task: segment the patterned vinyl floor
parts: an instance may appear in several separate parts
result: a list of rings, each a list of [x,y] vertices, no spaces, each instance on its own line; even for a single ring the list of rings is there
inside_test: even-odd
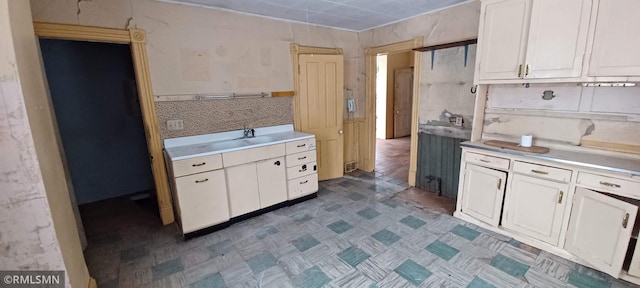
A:
[[[85,253],[90,272],[101,288],[114,287],[636,287],[595,271],[441,213],[391,196],[407,188],[400,180],[384,176],[355,172],[343,178],[322,182],[318,198],[268,213],[231,226],[226,229],[184,242],[175,225],[161,227],[152,205],[148,208],[124,199],[81,208],[90,244]]]

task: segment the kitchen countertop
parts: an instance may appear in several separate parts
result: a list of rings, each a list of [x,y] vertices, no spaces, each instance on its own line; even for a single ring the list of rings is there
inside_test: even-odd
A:
[[[580,152],[555,149],[550,149],[549,153],[541,154],[536,154],[486,145],[479,141],[472,142],[469,141],[460,143],[464,147],[473,148],[519,156],[523,156],[537,159],[566,164],[604,170],[628,174],[635,177],[640,177],[640,162],[636,159],[625,158],[602,155]]]
[[[311,138],[315,135],[306,133],[294,131],[285,131],[287,132],[282,132],[266,134],[250,138],[216,141],[179,146],[164,148],[171,161],[175,161],[198,157],[230,152],[245,149],[254,148]]]

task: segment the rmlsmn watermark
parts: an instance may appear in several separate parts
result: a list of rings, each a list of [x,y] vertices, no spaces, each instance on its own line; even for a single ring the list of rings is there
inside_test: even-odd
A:
[[[32,288],[36,287],[49,288],[65,288],[65,275],[64,271],[0,271],[0,277],[2,280],[0,283],[0,288]]]

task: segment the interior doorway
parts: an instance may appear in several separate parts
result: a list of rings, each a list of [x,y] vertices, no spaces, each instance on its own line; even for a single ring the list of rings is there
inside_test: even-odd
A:
[[[407,181],[409,170],[410,147],[412,108],[414,51],[402,52],[376,55],[376,92],[375,96],[376,106],[376,147],[375,168],[376,172],[396,179],[400,181]]]

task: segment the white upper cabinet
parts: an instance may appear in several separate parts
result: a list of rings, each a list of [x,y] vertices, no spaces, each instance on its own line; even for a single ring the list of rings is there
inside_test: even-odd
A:
[[[503,79],[517,79],[522,72],[522,68],[521,64],[524,62],[526,41],[526,31],[528,28],[531,0],[510,0],[504,1],[482,1],[482,7],[478,43],[477,71],[477,75],[480,80]]]
[[[499,1],[489,0],[482,2],[482,8],[478,41],[477,82],[486,83],[500,83],[494,80],[520,80],[511,82],[524,82],[528,79],[581,78],[583,68],[583,59],[586,51],[592,0],[503,0]]]
[[[526,51],[524,78],[547,78],[580,77],[582,73],[582,65],[586,48],[592,0],[533,0],[532,11]]]
[[[600,270],[617,278],[621,272],[637,213],[638,207],[626,202],[584,188],[578,187],[573,198],[573,205],[565,245],[565,249],[586,261]]]
[[[638,30],[640,26],[640,18],[638,14],[640,11],[640,1],[636,0],[600,0],[597,19],[595,27],[595,33],[589,71],[588,75],[596,77],[619,76],[640,76],[640,53],[637,52],[640,45],[640,34]]]

